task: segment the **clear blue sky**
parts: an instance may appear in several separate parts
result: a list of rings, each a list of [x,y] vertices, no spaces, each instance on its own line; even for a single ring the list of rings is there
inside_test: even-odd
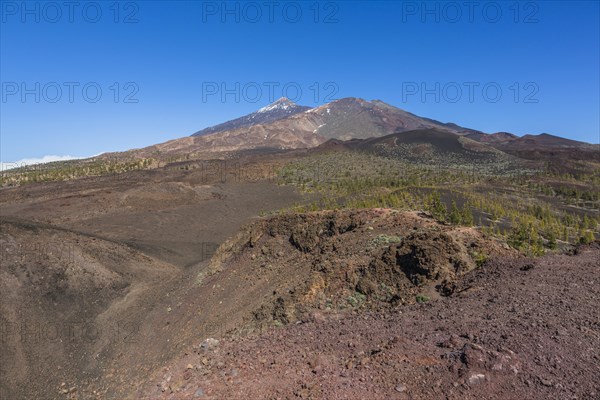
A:
[[[229,2],[225,11],[221,2],[174,2],[144,1],[119,3],[82,1],[72,10],[61,2],[28,2],[25,10],[20,2],[1,1],[1,159],[6,162],[49,155],[86,156],[144,146],[188,135],[198,130],[250,112],[270,102],[269,84],[275,98],[285,94],[308,106],[347,96],[382,100],[416,114],[489,132],[507,131],[519,134],[546,132],[598,144],[600,131],[599,1],[481,2],[472,9],[462,1],[454,2],[420,2],[262,2]],[[221,98],[222,83],[231,92]],[[500,88],[503,96],[495,101]]]

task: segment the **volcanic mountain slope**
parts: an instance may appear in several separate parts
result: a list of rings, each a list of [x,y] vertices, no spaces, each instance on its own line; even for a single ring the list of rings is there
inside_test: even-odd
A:
[[[479,142],[486,143],[502,143],[510,141],[518,138],[519,137],[511,133],[505,132],[499,132],[490,134],[486,134],[481,132],[476,132],[465,135],[468,138]]]
[[[344,141],[333,139],[319,146],[318,151],[358,151],[370,153],[380,156],[421,165],[428,165],[440,168],[445,167],[470,167],[477,166],[480,173],[482,168],[488,168],[490,173],[501,173],[523,165],[522,161],[489,145],[472,140],[465,136],[460,136],[454,133],[437,129],[421,129],[410,131],[393,133],[382,137]]]
[[[428,128],[433,128],[458,134],[465,129],[452,124],[447,125],[430,119],[420,117],[390,105],[378,100],[370,102],[357,98],[344,98],[307,111],[307,117],[317,125],[315,132],[327,139],[333,138],[342,140],[361,139],[384,136],[393,133]]]
[[[132,390],[147,381],[148,375],[160,373],[172,358],[194,347],[208,337],[241,336],[266,331],[278,326],[310,320],[315,310],[326,309],[341,316],[361,310],[388,309],[404,304],[413,304],[420,293],[431,298],[452,292],[454,283],[468,271],[476,268],[475,253],[480,251],[495,255],[515,253],[504,248],[500,242],[486,239],[476,230],[444,226],[419,213],[402,213],[391,210],[378,209],[284,215],[258,219],[243,228],[215,252],[209,266],[191,269],[178,287],[164,294],[165,306],[147,311],[138,331],[137,341],[130,344],[127,353],[113,359],[110,372],[94,382],[79,382],[78,393],[85,398],[94,390],[103,398],[149,398],[133,394]],[[143,369],[131,368],[132,358],[143,365]],[[183,395],[178,398],[191,398]]]
[[[435,290],[436,283],[449,290],[458,276],[475,267],[473,249],[484,249],[489,255],[507,252],[497,243],[484,240],[476,230],[448,227],[415,213],[400,213],[390,210],[281,215],[256,221],[248,225],[216,251],[210,267],[205,260],[179,267],[153,257],[147,246],[126,245],[117,237],[146,235],[142,224],[130,226],[120,214],[121,223],[108,216],[95,220],[104,236],[3,216],[0,238],[3,254],[0,276],[0,314],[3,338],[0,349],[3,362],[0,393],[7,398],[127,398],[135,382],[144,382],[149,372],[157,371],[177,353],[205,337],[238,331],[251,332],[279,324],[307,319],[309,311],[328,305],[337,310],[356,308],[368,299],[368,308],[388,308],[393,305],[414,302],[416,293]],[[190,208],[184,204],[161,213],[151,209],[145,218],[160,213],[170,224],[156,223],[162,233],[184,241],[190,232],[174,216]],[[73,216],[78,204],[94,208],[96,194],[88,193],[82,199],[72,196],[62,201],[64,217],[52,215],[54,221],[63,221],[67,214]],[[187,218],[202,227],[202,203]],[[248,205],[224,200],[229,209]],[[404,257],[401,266],[395,256],[396,248]],[[220,228],[231,231],[233,224],[229,221]],[[422,250],[421,255],[411,255],[414,246]],[[141,203],[128,203],[135,209],[144,208]],[[428,246],[429,239],[439,242],[437,247]],[[199,242],[195,251],[204,253]],[[74,224],[83,229],[83,220]],[[378,279],[388,286],[377,286]],[[205,212],[214,214],[214,207]]]
[[[141,149],[133,150],[126,154],[140,157],[173,156],[205,152],[226,151],[235,151],[249,149],[291,149],[315,147],[331,138],[344,139],[379,137],[393,133],[412,130],[433,128],[452,133],[461,134],[474,131],[451,124],[445,124],[409,113],[378,100],[370,102],[356,98],[345,98],[305,111],[300,111],[304,107],[298,106],[286,99],[282,99],[248,116],[216,126],[214,133],[208,130],[202,131],[190,137],[181,138]],[[261,123],[255,123],[265,112],[268,117]]]
[[[175,268],[118,243],[91,235],[84,235],[65,229],[14,219],[3,219],[0,223],[0,244],[3,264],[0,269],[0,326],[2,330],[2,342],[0,346],[0,398],[58,398],[55,388],[65,379],[75,376],[82,378],[98,376],[105,367],[103,363],[119,348],[127,347],[127,337],[134,333],[134,325],[143,318],[138,309],[156,294],[150,288],[155,289],[175,276]]]
[[[0,399],[47,399],[84,398],[80,388],[86,382],[91,385],[101,377],[114,373],[112,366],[122,359],[126,371],[136,370],[140,373],[159,357],[168,358],[174,349],[168,346],[176,342],[168,329],[177,325],[177,319],[191,323],[198,310],[185,309],[189,319],[171,318],[179,302],[173,291],[193,287],[198,273],[219,244],[260,211],[289,207],[302,198],[290,187],[280,186],[266,179],[256,183],[236,174],[241,170],[249,171],[241,164],[222,170],[216,164],[211,172],[199,170],[183,171],[176,167],[147,171],[132,171],[116,176],[90,177],[74,181],[40,183],[2,189],[0,200]],[[91,389],[88,398],[124,398],[95,396]],[[218,308],[216,316],[210,313],[213,323],[220,318]],[[211,297],[211,293],[203,293],[199,300]],[[124,379],[125,374],[116,374],[115,379]],[[255,179],[258,168],[252,170]],[[127,386],[123,381],[115,385]],[[206,319],[197,319],[199,325]]]
[[[306,106],[301,106],[283,97],[273,103],[260,109],[255,112],[242,117],[238,118],[210,127],[200,130],[191,136],[202,136],[242,128],[247,128],[254,125],[264,124],[278,120],[311,109]]]
[[[525,135],[521,137],[514,137],[504,141],[499,142],[505,144],[501,147],[505,148],[533,149],[542,147],[547,148],[564,149],[573,148],[594,150],[598,150],[598,145],[596,145],[560,137],[545,133],[537,135]]]
[[[487,134],[475,133],[467,135],[467,137],[480,142],[488,144],[502,151],[524,159],[552,161],[561,160],[567,161],[582,160],[600,162],[600,144],[592,144],[573,140],[545,133],[534,135],[529,134],[519,137],[509,133],[503,132],[492,134]]]
[[[431,119],[418,116],[378,100],[368,101],[358,98],[343,98],[312,109],[297,105],[287,99],[283,98],[253,113],[198,132],[194,135],[123,153],[108,153],[100,157],[140,157],[164,159],[201,157],[201,155],[217,152],[233,152],[243,150],[285,150],[317,147],[330,139],[345,140],[380,138],[388,135],[411,131],[419,132],[423,137],[405,138],[413,148],[411,152],[428,152],[427,147],[438,148],[439,134],[451,134],[461,138],[460,147],[480,155],[502,154],[490,150],[489,146],[517,157],[530,160],[546,160],[556,154],[561,159],[597,160],[600,146],[570,140],[546,134],[518,137],[510,133],[503,132],[488,134],[451,123],[444,123]],[[447,139],[447,144],[456,139]],[[427,143],[430,138],[433,142]]]
[[[505,132],[489,134],[459,126],[453,123],[444,123],[412,114],[378,100],[369,102],[358,98],[344,98],[312,109],[296,105],[286,99],[282,99],[248,116],[200,132],[192,136],[177,139],[147,147],[119,153],[105,153],[95,158],[73,162],[75,166],[86,168],[85,162],[110,162],[114,164],[143,163],[143,168],[153,168],[165,162],[208,159],[217,158],[226,159],[235,158],[242,151],[280,153],[296,149],[309,149],[317,147],[332,139],[343,141],[366,140],[353,144],[382,155],[420,163],[435,164],[439,167],[448,166],[494,164],[496,169],[489,169],[489,173],[503,173],[508,168],[520,168],[525,161],[531,161],[532,169],[538,170],[541,165],[551,165],[561,173],[575,173],[581,169],[593,174],[600,160],[600,146],[569,140],[546,134],[519,137]],[[397,135],[392,139],[377,140],[389,135]],[[411,130],[412,134],[400,135]]]

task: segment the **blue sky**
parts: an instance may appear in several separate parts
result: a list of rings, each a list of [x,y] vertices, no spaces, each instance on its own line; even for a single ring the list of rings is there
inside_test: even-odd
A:
[[[0,68],[2,85],[0,156],[4,162],[54,155],[86,156],[146,146],[191,134],[200,129],[251,112],[284,95],[311,107],[344,96],[378,99],[420,115],[488,132],[507,131],[519,134],[546,132],[593,143],[600,141],[600,30],[600,2],[420,2],[405,1],[391,2],[268,2],[165,2],[155,1],[95,2],[80,1],[72,10],[62,2],[1,2]]]

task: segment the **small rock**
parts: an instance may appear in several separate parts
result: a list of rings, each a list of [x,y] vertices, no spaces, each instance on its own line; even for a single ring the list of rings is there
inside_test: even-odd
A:
[[[545,379],[541,379],[542,386],[543,385],[549,387],[553,385],[553,382],[550,380]]]
[[[455,348],[460,346],[460,340],[458,336],[454,334],[451,334],[449,338],[445,341],[438,344],[439,347],[448,348]]]
[[[369,226],[368,225],[367,230],[371,231],[375,229],[371,226]]]
[[[400,383],[401,384],[396,385],[395,389],[396,391],[401,393],[406,391],[406,387],[405,385]]]
[[[520,268],[521,271],[528,271],[534,268],[535,266],[534,264],[530,263],[529,263],[525,265]]]
[[[492,365],[491,369],[494,371],[499,371],[503,370],[503,366],[502,363],[496,363]]]
[[[200,344],[200,348],[206,351],[211,350],[217,347],[219,343],[219,340],[212,338],[207,338]]]
[[[481,383],[485,380],[485,375],[483,374],[474,374],[469,377],[468,382],[471,385],[475,385]]]
[[[188,364],[186,367],[186,369],[189,369],[187,370],[192,369],[193,369],[193,365],[192,364]]]
[[[256,259],[256,255],[254,254],[252,254],[250,258],[252,259],[250,260],[255,260]]]
[[[203,397],[204,395],[204,390],[202,388],[198,388],[194,394],[194,397]]]
[[[311,368],[315,369],[318,367],[322,367],[324,363],[324,360],[322,356],[320,355],[316,355],[310,359],[309,362],[308,362]]]
[[[315,311],[310,314],[310,320],[316,323],[323,323],[325,320],[325,318],[323,314],[317,311]]]

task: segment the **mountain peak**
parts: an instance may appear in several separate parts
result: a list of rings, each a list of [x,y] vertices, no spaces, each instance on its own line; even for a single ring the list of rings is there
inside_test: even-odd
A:
[[[274,110],[289,110],[287,109],[298,107],[298,105],[287,98],[286,97],[282,97],[280,98],[274,102],[266,106],[261,108],[256,112],[261,113],[262,113]]]
[[[310,107],[302,106],[297,104],[285,97],[282,97],[274,102],[252,113],[226,122],[218,125],[206,128],[193,134],[192,136],[203,136],[234,129],[247,128],[256,125],[270,123],[310,109]]]

